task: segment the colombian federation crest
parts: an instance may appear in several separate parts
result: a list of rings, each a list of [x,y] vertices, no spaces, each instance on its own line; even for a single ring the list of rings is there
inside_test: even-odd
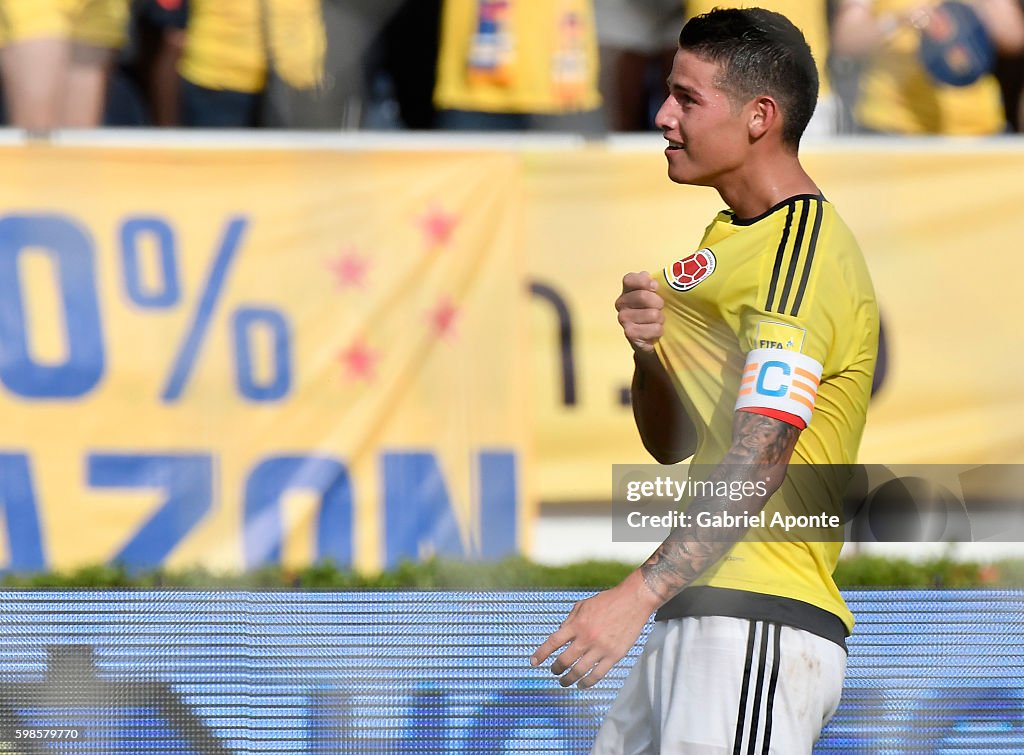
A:
[[[710,248],[704,248],[674,263],[665,269],[665,277],[670,286],[677,291],[688,291],[710,276],[716,268],[716,258]]]

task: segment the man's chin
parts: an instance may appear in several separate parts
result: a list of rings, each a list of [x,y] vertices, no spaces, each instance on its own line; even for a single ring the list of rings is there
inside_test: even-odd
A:
[[[688,175],[684,172],[670,165],[668,168],[667,174],[670,180],[678,184],[693,184],[694,181],[693,177]]]
[[[667,169],[667,174],[670,180],[678,184],[701,186],[706,186],[710,185],[704,177],[691,170],[689,171],[677,164],[669,163]]]

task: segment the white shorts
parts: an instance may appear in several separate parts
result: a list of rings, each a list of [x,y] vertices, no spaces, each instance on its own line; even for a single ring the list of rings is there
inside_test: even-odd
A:
[[[846,668],[846,651],[835,643],[808,632],[773,623],[725,617],[690,617],[657,622],[641,655],[608,712],[591,751],[592,755],[732,755],[736,753],[764,755],[810,755],[813,745],[838,706]]]

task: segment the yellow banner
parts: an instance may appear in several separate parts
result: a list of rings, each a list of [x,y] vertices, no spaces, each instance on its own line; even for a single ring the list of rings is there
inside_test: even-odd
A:
[[[63,568],[115,559],[134,566],[200,564],[217,570],[272,564],[300,565],[322,557],[370,570],[429,553],[494,557],[519,550],[530,525],[524,456],[527,437],[523,338],[521,160],[500,154],[95,149],[35,146],[0,150],[5,179],[0,188],[0,493],[6,520],[5,561],[11,569]]]
[[[527,550],[535,501],[608,501],[612,464],[650,461],[637,437],[627,401],[632,361],[613,308],[623,274],[690,251],[722,202],[712,190],[670,184],[656,139],[645,149],[401,152],[30,147],[0,149],[5,179],[0,191],[0,493],[6,527],[0,527],[0,563],[15,569],[66,568],[100,561],[234,569],[279,562],[296,566],[324,557],[368,571],[434,552],[473,557]],[[868,147],[808,152],[804,162],[858,236],[873,274],[883,317],[884,351],[860,460],[875,464],[1018,463],[1024,450],[1022,360],[1011,325],[1024,269],[1016,216],[1024,191],[1013,178],[1024,168],[1024,150],[1011,145],[955,151],[940,146],[903,153]]]
[[[860,241],[875,283],[883,320],[884,351],[860,456],[861,462],[878,464],[963,463],[1019,463],[1024,461],[1024,354],[1015,324],[1024,273],[1019,207],[1024,206],[1024,150],[1011,142],[1003,147],[937,144],[933,147],[899,151],[868,146],[805,152],[804,163]],[[649,150],[610,150],[597,147],[573,152],[533,152],[528,156],[527,229],[532,297],[531,330],[538,494],[547,501],[604,501],[609,499],[611,464],[652,462],[639,442],[627,401],[633,361],[612,307],[624,274],[690,253],[722,203],[714,190],[670,184],[658,141],[652,139]]]

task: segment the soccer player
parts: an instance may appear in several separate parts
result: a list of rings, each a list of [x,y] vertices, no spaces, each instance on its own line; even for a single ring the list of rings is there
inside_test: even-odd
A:
[[[756,494],[743,498],[694,497],[686,513],[719,516],[788,510],[841,513],[829,472],[854,461],[865,420],[877,350],[878,314],[870,278],[855,239],[798,160],[798,144],[819,93],[815,63],[802,34],[783,16],[760,9],[727,9],[695,17],[683,27],[669,80],[669,93],[655,120],[667,141],[668,176],[677,183],[714,187],[729,208],[714,217],[696,251],[664,253],[661,273],[628,273],[616,305],[625,335],[634,350],[633,413],[644,444],[660,463],[675,463],[693,455],[694,465],[712,465],[714,480],[751,483]],[[679,526],[622,584],[580,602],[530,659],[536,666],[567,644],[550,667],[564,686],[591,687],[630,650],[654,610],[657,620],[643,652],[606,717],[593,753],[808,753],[838,704],[846,665],[845,640],[854,622],[831,576],[842,544],[803,537],[771,537],[759,528]],[[671,217],[664,218],[666,239],[677,231]],[[809,475],[794,476],[795,464],[808,465]]]

